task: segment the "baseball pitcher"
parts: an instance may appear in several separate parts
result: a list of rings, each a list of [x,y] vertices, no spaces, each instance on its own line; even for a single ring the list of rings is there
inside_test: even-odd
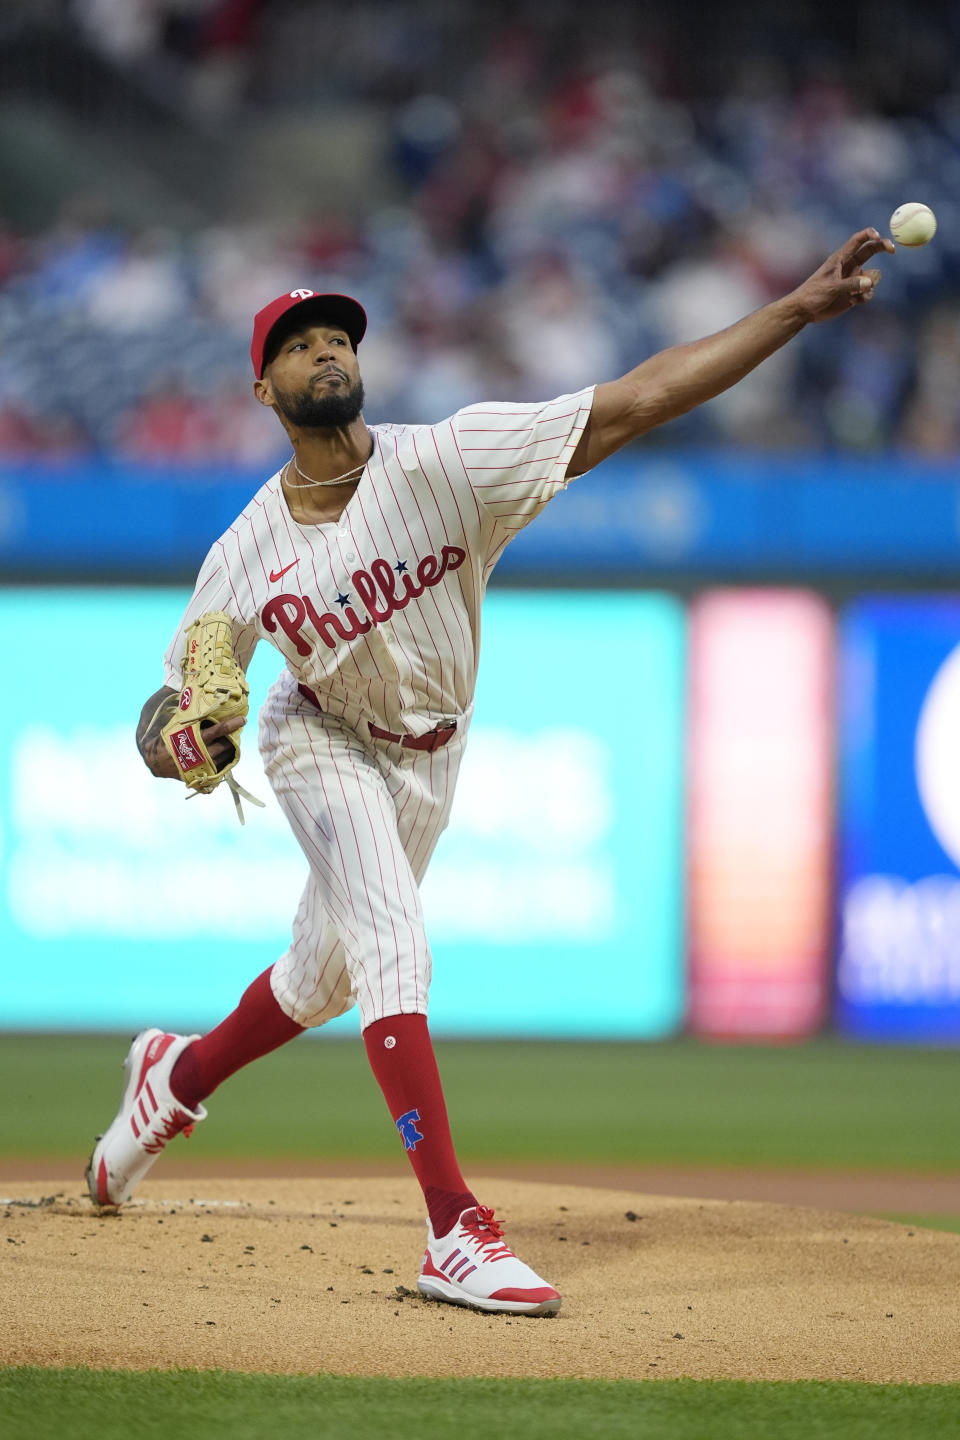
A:
[[[267,777],[305,856],[307,875],[287,950],[247,989],[235,1011],[203,1038],[149,1029],[135,1039],[127,1057],[122,1107],[91,1155],[86,1178],[95,1203],[114,1206],[127,1200],[169,1140],[207,1117],[203,1102],[236,1069],[357,1005],[369,1060],[425,1197],[428,1235],[418,1286],[426,1296],[484,1310],[544,1314],[560,1307],[561,1295],[510,1250],[493,1210],[476,1197],[458,1168],[427,1024],[431,961],[418,887],[448,816],[472,714],[483,598],[489,575],[508,542],[556,493],[618,449],[732,386],[812,322],[832,319],[871,300],[880,273],[863,267],[893,243],[869,228],[852,237],[796,290],[715,335],[653,355],[621,378],[543,403],[480,403],[434,425],[366,424],[358,355],[368,320],[356,299],[299,288],[277,298],[255,316],[252,349],[255,400],[277,413],[293,452],[210,549],[164,661],[164,686],[144,704],[136,741],[150,771],[206,793],[225,781],[241,804],[233,772],[247,708],[246,668],[259,641],[274,645],[286,662],[259,715],[259,745]],[[407,363],[417,364],[417,339],[409,336]]]

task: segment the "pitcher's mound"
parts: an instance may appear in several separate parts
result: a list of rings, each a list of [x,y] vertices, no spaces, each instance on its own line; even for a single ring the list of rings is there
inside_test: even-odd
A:
[[[145,1183],[138,1199],[118,1212],[96,1212],[78,1184],[19,1184],[2,1203],[0,1363],[145,1368],[180,1367],[376,1375],[642,1378],[843,1379],[921,1382],[960,1382],[960,1237],[832,1212],[751,1203],[676,1199],[567,1186],[493,1180],[479,1182],[478,1191],[508,1222],[507,1237],[519,1254],[565,1295],[556,1318],[490,1316],[420,1299],[414,1288],[425,1237],[418,1191],[412,1181],[356,1180],[163,1181]]]

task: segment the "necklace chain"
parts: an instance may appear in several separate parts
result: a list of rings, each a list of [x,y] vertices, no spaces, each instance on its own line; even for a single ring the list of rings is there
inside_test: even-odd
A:
[[[314,487],[321,488],[337,485],[364,470],[368,462],[362,462],[346,472],[331,479],[319,481],[307,476],[300,468],[294,455],[291,461],[296,472],[306,484],[301,485],[291,482],[288,477],[286,484],[291,488],[298,489]]]

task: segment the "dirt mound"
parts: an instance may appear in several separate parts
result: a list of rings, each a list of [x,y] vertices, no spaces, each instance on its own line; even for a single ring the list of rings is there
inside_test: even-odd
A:
[[[756,1203],[684,1199],[506,1180],[479,1183],[509,1221],[508,1238],[521,1255],[564,1293],[564,1306],[556,1318],[488,1316],[419,1299],[414,1288],[424,1233],[414,1182],[368,1179],[152,1181],[120,1212],[97,1212],[76,1183],[17,1183],[2,1201],[0,1363],[140,1368],[213,1367],[236,1370],[386,1375],[640,1378],[845,1379],[923,1382],[960,1381],[960,1237],[838,1213]]]

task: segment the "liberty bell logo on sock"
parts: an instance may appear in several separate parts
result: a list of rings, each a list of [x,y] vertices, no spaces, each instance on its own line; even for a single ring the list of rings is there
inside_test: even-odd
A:
[[[396,1125],[406,1151],[414,1151],[418,1142],[424,1139],[423,1135],[417,1128],[417,1124],[420,1120],[419,1110],[412,1108],[396,1120]]]

